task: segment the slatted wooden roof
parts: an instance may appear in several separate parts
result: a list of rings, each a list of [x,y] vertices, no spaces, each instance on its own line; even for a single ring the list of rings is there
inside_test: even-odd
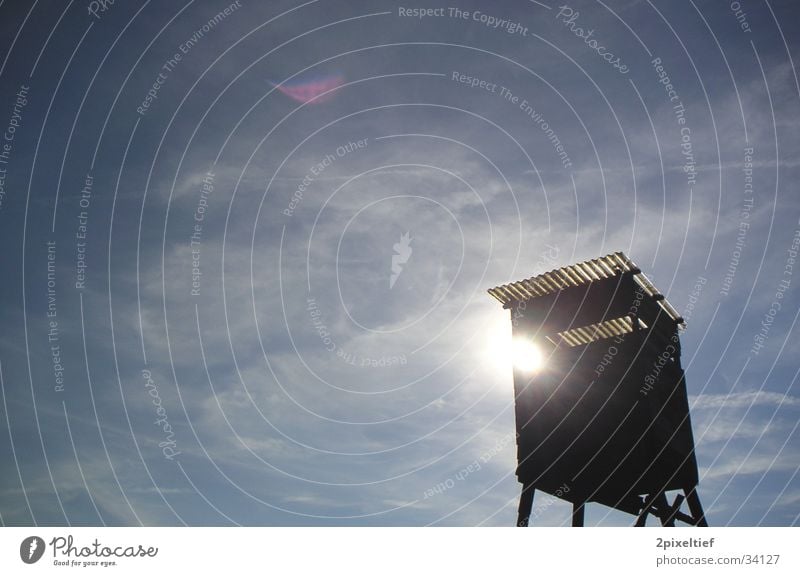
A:
[[[551,294],[571,287],[584,286],[597,281],[614,278],[624,273],[630,273],[647,296],[656,301],[669,316],[682,327],[686,323],[666,299],[634,263],[622,252],[616,252],[605,256],[556,269],[527,279],[488,289],[488,293],[504,305],[517,301],[526,301]],[[572,345],[589,342],[597,339],[627,333],[633,329],[629,317],[604,321],[595,325],[572,329],[560,334],[563,339]]]

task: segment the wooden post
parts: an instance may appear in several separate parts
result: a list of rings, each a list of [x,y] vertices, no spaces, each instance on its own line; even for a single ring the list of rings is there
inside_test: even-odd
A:
[[[706,521],[703,509],[696,491],[696,487],[693,487],[688,490],[685,489],[686,499],[694,521],[694,526],[704,527],[708,527],[707,521]]]
[[[675,525],[672,512],[667,500],[665,493],[661,490],[656,499],[655,504],[658,510],[658,515],[663,527],[674,527]]]
[[[584,527],[584,511],[585,503],[583,502],[579,503],[575,502],[577,503],[573,503],[572,522],[572,527]]]
[[[529,519],[532,509],[535,489],[532,484],[525,484],[523,488],[520,498],[518,510],[518,514],[517,527],[527,527],[529,524]]]

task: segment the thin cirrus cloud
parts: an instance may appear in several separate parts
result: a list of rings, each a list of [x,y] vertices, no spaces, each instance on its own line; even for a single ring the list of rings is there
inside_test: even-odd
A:
[[[758,406],[785,407],[793,407],[800,406],[800,398],[792,395],[762,390],[748,392],[744,391],[727,394],[705,394],[689,398],[690,407],[695,410],[722,408],[738,408]]]

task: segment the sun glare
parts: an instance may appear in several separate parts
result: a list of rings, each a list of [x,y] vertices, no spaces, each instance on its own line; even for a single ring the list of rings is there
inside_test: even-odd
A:
[[[522,337],[517,337],[512,340],[511,348],[512,364],[519,370],[525,372],[536,372],[542,367],[543,361],[543,356],[541,350],[529,339]]]
[[[508,320],[492,322],[486,331],[486,345],[485,349],[487,358],[498,372],[511,375],[512,367],[523,372],[532,373],[541,369],[544,359],[542,351],[531,339],[518,336],[512,339],[511,326]]]

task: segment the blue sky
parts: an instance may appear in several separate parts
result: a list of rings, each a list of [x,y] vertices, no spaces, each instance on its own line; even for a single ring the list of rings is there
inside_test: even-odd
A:
[[[0,127],[5,137],[0,222],[5,280],[0,286],[0,461],[0,520],[5,525],[514,525],[519,486],[516,481],[511,367],[497,361],[497,348],[510,331],[509,315],[485,291],[493,286],[620,250],[633,259],[689,321],[682,342],[700,475],[700,494],[711,525],[796,525],[800,516],[797,304],[800,267],[792,258],[800,242],[798,49],[798,7],[791,2],[539,2],[398,4],[380,1],[241,2],[172,3],[0,3]],[[535,525],[567,525],[570,506],[543,496],[534,501]],[[590,504],[586,524],[630,525],[634,518]]]

